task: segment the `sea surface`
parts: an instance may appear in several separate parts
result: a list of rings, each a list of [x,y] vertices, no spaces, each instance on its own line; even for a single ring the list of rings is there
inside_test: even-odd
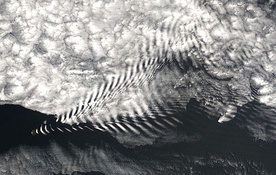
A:
[[[267,107],[261,104],[253,102],[246,105],[239,109],[237,117],[228,123],[222,124],[206,119],[202,110],[198,109],[198,105],[195,100],[191,100],[188,105],[187,111],[180,114],[183,118],[183,125],[171,130],[166,136],[161,137],[152,144],[148,144],[136,146],[126,146],[107,134],[100,132],[92,132],[88,130],[65,134],[57,133],[50,136],[34,137],[30,132],[32,129],[49,116],[15,105],[2,105],[0,108],[1,118],[0,122],[1,134],[0,156],[1,162],[0,169],[2,174],[104,174],[276,174],[276,141],[272,139],[268,141],[257,140],[249,129],[255,127],[260,128],[261,124],[269,128],[270,126],[263,123],[263,118],[267,115],[275,115]],[[255,122],[257,126],[248,126]]]

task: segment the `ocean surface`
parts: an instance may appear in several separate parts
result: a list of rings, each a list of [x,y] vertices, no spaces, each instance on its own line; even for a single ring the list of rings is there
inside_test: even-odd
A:
[[[151,145],[127,146],[120,143],[108,134],[101,132],[92,132],[88,130],[65,134],[57,133],[50,136],[34,136],[29,132],[49,116],[15,105],[2,105],[0,108],[1,118],[0,122],[1,134],[0,156],[1,162],[0,169],[2,174],[112,174],[276,174],[276,141],[272,139],[268,141],[257,140],[250,130],[249,126],[260,128],[261,125],[268,128],[273,127],[263,123],[263,118],[267,115],[275,115],[275,113],[271,113],[270,109],[261,104],[253,102],[246,105],[239,109],[237,117],[228,123],[222,124],[206,119],[202,110],[198,109],[198,105],[195,100],[191,100],[188,105],[187,111],[180,114],[184,123],[176,129],[172,129],[167,135],[159,138]],[[260,126],[250,126],[253,122]]]

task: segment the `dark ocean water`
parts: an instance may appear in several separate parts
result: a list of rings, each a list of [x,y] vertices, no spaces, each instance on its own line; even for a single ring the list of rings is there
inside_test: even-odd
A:
[[[4,105],[0,106],[0,157],[1,161],[0,166],[0,174],[111,174],[276,174],[276,142],[271,138],[266,140],[256,137],[257,127],[263,122],[266,126],[268,136],[272,127],[264,123],[264,118],[274,114],[270,109],[263,105],[255,102],[249,103],[239,109],[237,117],[228,123],[220,124],[216,121],[208,120],[203,110],[198,107],[198,103],[194,100],[191,100],[188,105],[187,110],[177,114],[184,123],[175,129],[170,129],[166,136],[161,137],[155,140],[152,144],[136,145],[129,145],[119,142],[108,134],[97,131],[93,132],[86,130],[67,134],[55,133],[45,136],[33,136],[29,133],[49,116],[14,105]]]

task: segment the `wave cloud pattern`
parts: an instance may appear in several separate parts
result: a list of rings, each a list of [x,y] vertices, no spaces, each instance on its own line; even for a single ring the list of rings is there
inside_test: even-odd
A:
[[[275,51],[276,47],[275,14],[273,2],[260,5],[253,1],[183,1],[126,1],[120,0],[107,2],[103,1],[19,1],[1,1],[0,78],[0,86],[1,90],[0,99],[2,104],[10,103],[17,104],[49,114],[55,114],[57,123],[66,124],[73,127],[60,128],[56,125],[51,125],[46,122],[34,132],[45,134],[58,130],[62,132],[82,129],[82,124],[91,123],[85,127],[92,130],[96,129],[112,133],[123,132],[132,132],[138,134],[160,128],[177,125],[180,121],[172,115],[185,108],[191,98],[196,99],[207,113],[210,118],[222,123],[230,120],[235,117],[238,108],[252,101],[257,101],[276,110],[276,83],[275,79],[276,69],[276,58]]]

